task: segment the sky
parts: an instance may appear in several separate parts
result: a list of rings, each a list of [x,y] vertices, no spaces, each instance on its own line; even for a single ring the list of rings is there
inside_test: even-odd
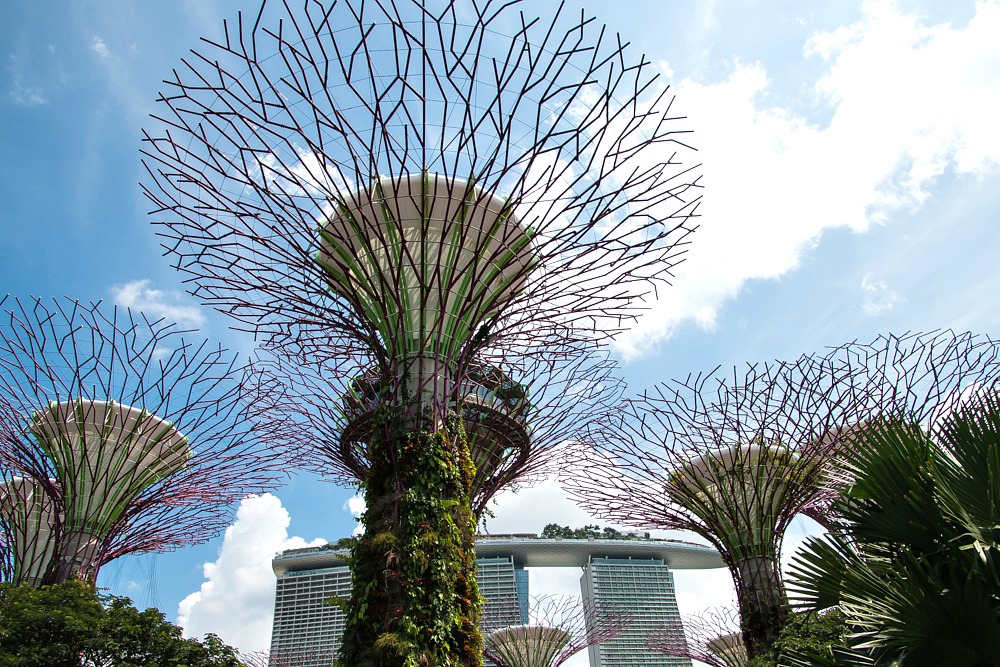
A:
[[[688,117],[706,185],[696,234],[670,288],[661,291],[637,324],[616,342],[615,352],[632,395],[675,377],[749,362],[783,359],[882,334],[948,328],[1000,336],[1000,234],[996,233],[1000,195],[1000,1],[886,1],[850,2],[631,0],[626,3],[568,0],[567,8],[583,7],[661,68],[676,94],[675,110]],[[185,294],[183,280],[163,256],[140,188],[142,128],[151,126],[161,83],[203,36],[215,37],[240,6],[253,13],[254,1],[9,0],[0,8],[0,293],[101,300],[176,319],[248,356],[254,341],[229,331],[229,322]],[[355,530],[353,492],[298,473],[273,494],[244,501],[225,535],[203,545],[167,554],[122,559],[103,568],[100,585],[162,610],[196,636],[211,630],[246,651],[267,648],[275,587],[269,559],[279,550],[337,539]],[[501,496],[486,527],[492,532],[532,532],[551,522],[576,526],[595,522],[571,504],[551,480],[536,488]],[[732,595],[724,572],[676,572],[681,612],[727,603]],[[579,571],[532,572],[533,588],[578,593]],[[555,5],[547,0],[526,0],[523,11],[546,17]],[[785,551],[816,528],[803,520],[794,526]]]

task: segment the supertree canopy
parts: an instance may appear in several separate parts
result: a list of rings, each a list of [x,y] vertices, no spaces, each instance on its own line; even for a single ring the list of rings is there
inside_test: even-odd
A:
[[[32,480],[21,477],[10,477],[4,471],[0,473],[5,479],[0,487],[0,521],[4,528],[0,543],[3,549],[2,580],[37,585],[44,582],[54,561],[58,523],[58,516],[54,501],[48,495],[43,487]]]
[[[549,358],[553,346],[586,348],[626,327],[644,295],[666,281],[694,218],[700,187],[669,92],[652,67],[591,19],[558,14],[546,21],[525,16],[514,2],[347,1],[265,5],[254,19],[225,26],[223,39],[207,41],[167,83],[158,131],[146,133],[147,191],[168,253],[193,284],[193,293],[289,354],[332,360],[328,368],[352,367],[377,384],[381,400],[361,464],[350,446],[335,455],[335,467],[365,467],[366,534],[355,550],[354,588],[341,661],[345,662],[479,664],[480,646],[470,491],[475,477],[461,417],[447,415],[468,400],[467,381],[494,366],[517,384],[518,374],[481,357],[495,353],[517,369],[515,357]]]
[[[239,654],[239,663],[245,667],[300,667],[305,664],[321,664],[330,662],[330,656],[324,652],[312,650],[304,650],[298,651],[291,650],[274,653],[269,651],[263,651]]]
[[[486,634],[484,655],[498,667],[558,667],[585,648],[617,638],[632,624],[633,618],[629,612],[595,604],[569,596],[537,596],[528,601],[531,624],[510,626],[505,618],[485,619]],[[497,608],[507,607],[501,604]]]
[[[566,468],[566,488],[593,514],[622,523],[649,528],[692,529],[719,549],[729,568],[736,587],[743,641],[751,658],[769,649],[788,615],[779,559],[784,532],[795,515],[806,514],[824,522],[836,485],[845,481],[837,471],[838,453],[853,444],[852,434],[876,417],[888,415],[914,422],[928,422],[943,404],[952,402],[968,386],[993,385],[1000,376],[1000,346],[989,339],[946,333],[882,337],[868,344],[851,343],[816,356],[803,356],[795,362],[753,365],[729,375],[713,372],[658,386],[655,391],[635,400],[616,425],[589,438],[595,447]]]
[[[257,331],[302,340],[314,336],[316,347],[332,357],[368,358],[363,366],[433,380],[473,358],[478,349],[513,339],[537,340],[552,324],[575,335],[606,336],[622,328],[640,297],[666,278],[688,231],[700,190],[690,164],[683,126],[671,115],[669,91],[645,60],[632,61],[625,46],[587,18],[531,19],[516,11],[515,3],[401,2],[308,3],[300,10],[264,7],[256,20],[227,26],[224,40],[208,43],[167,83],[162,136],[147,135],[148,195],[160,209],[155,215],[169,253],[194,284],[194,293]]]
[[[437,396],[452,395],[453,365],[462,360],[464,349],[490,317],[504,310],[523,288],[535,263],[530,230],[522,225],[504,198],[484,194],[474,183],[422,172],[397,181],[383,179],[369,192],[351,194],[351,204],[342,206],[320,225],[321,249],[317,261],[326,271],[330,290],[347,298],[360,297],[362,309],[384,347],[395,380],[407,377],[409,383],[395,382],[392,386],[422,394],[421,403],[433,405]]]
[[[515,488],[556,471],[561,444],[572,440],[588,426],[610,418],[624,392],[621,380],[613,374],[616,365],[602,353],[555,357],[549,361],[523,356],[515,362],[499,358],[470,365],[466,375],[458,379],[461,399],[454,409],[461,417],[474,470],[470,502],[476,518],[482,516],[494,494],[505,488]],[[335,483],[351,487],[365,481],[371,468],[369,448],[376,414],[387,397],[381,394],[375,374],[359,375],[344,384],[343,373],[319,363],[293,362],[282,356],[261,354],[255,366],[255,373],[249,387],[253,405],[270,419],[260,419],[259,433],[268,441],[299,455],[297,466],[314,471]]]
[[[167,550],[210,539],[228,523],[230,506],[247,495],[274,488],[282,465],[280,457],[266,453],[255,435],[242,394],[243,371],[224,350],[191,340],[174,325],[150,320],[126,310],[103,311],[98,305],[56,300],[50,304],[34,299],[24,302],[13,300],[0,323],[0,469],[4,479],[0,500],[12,580],[36,584],[63,581],[73,576],[95,579],[101,565],[127,553]]]

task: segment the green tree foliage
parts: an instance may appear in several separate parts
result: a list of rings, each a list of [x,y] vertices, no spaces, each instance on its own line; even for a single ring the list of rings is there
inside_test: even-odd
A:
[[[641,537],[635,533],[623,533],[611,527],[602,528],[597,525],[586,525],[581,528],[574,529],[567,526],[561,526],[555,523],[551,523],[546,525],[540,535],[541,538],[553,539],[557,538],[568,539],[590,539],[629,540],[648,539],[651,535],[647,532]]]
[[[966,409],[942,419],[929,434],[917,424],[888,420],[873,425],[858,435],[845,464],[855,480],[837,505],[843,517],[843,530],[809,542],[791,563],[791,581],[801,604],[814,610],[838,606],[845,616],[852,651],[828,651],[825,656],[796,664],[830,665],[967,666],[1000,665],[1000,417],[1000,403],[992,393]]]
[[[842,613],[837,609],[831,609],[821,613],[807,612],[790,614],[776,641],[767,652],[748,661],[745,667],[785,667],[794,664],[806,666],[810,664],[808,660],[828,655],[834,650],[846,647],[846,627]]]
[[[241,667],[236,651],[211,634],[203,641],[183,638],[179,627],[168,622],[162,613],[155,609],[137,610],[128,598],[98,594],[91,585],[74,580],[66,583],[35,588],[26,585],[0,584],[0,667]]]

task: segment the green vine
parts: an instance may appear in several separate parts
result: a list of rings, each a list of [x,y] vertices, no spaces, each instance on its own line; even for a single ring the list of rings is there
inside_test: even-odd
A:
[[[406,430],[400,412],[382,407],[377,415],[375,433],[370,449],[371,472],[363,487],[367,508],[363,516],[365,532],[352,550],[352,592],[339,663],[340,667],[480,667],[483,641],[478,627],[483,602],[475,579],[475,523],[469,499],[474,467],[470,459],[461,420],[451,414],[444,430],[436,432]]]
[[[744,644],[747,646],[747,654],[749,658],[765,655],[772,650],[780,632],[787,624],[791,611],[782,591],[778,596],[762,594],[747,586],[740,594],[740,613]]]

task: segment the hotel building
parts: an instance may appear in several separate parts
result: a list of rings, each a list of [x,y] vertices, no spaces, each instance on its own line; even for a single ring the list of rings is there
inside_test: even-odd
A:
[[[543,539],[532,534],[480,536],[477,541],[477,582],[486,601],[484,616],[494,625],[516,625],[528,623],[528,569],[538,567],[582,567],[581,588],[585,599],[632,612],[636,621],[623,637],[590,649],[591,667],[671,667],[691,664],[688,660],[665,656],[645,647],[644,638],[648,632],[669,623],[681,623],[674,590],[672,570],[723,567],[719,553],[712,548],[680,541],[643,539],[617,540],[587,539]],[[350,571],[345,561],[346,552],[329,545],[282,552],[271,563],[277,578],[271,656],[289,656],[301,667],[328,667],[338,650],[344,627],[344,612],[333,600],[347,598],[350,593]]]

